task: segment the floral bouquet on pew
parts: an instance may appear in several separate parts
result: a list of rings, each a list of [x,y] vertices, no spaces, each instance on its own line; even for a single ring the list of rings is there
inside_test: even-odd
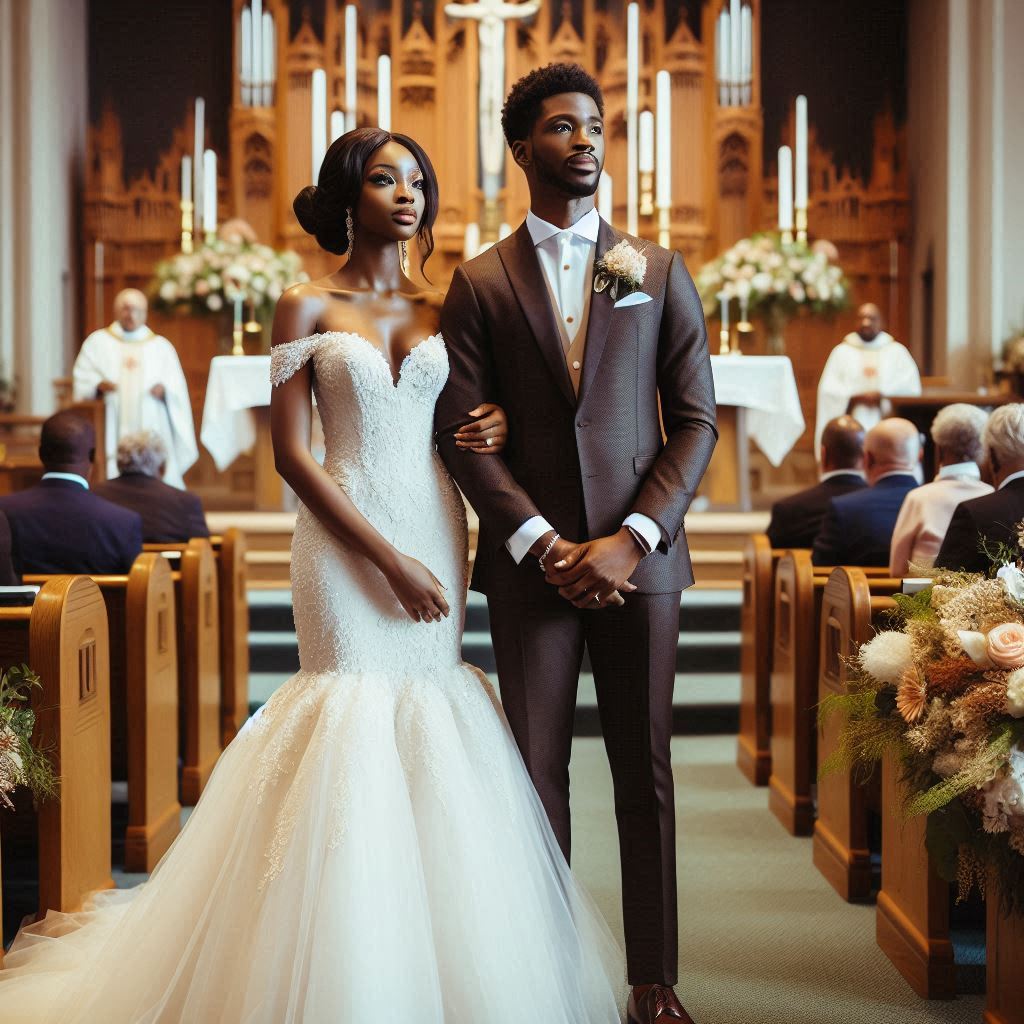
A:
[[[846,714],[837,749],[821,769],[871,769],[888,752],[900,759],[907,791],[906,815],[927,815],[926,844],[941,877],[958,884],[958,899],[963,899],[976,883],[983,892],[987,868],[994,865],[1001,880],[1001,895],[1008,910],[1024,914],[1024,573],[1016,563],[1021,552],[992,552],[997,568],[994,579],[977,574],[935,571],[931,584],[914,595],[898,595],[892,630],[882,631],[862,647],[847,669],[847,693],[825,699],[818,712],[821,718],[839,710]]]
[[[0,804],[14,810],[9,794],[22,785],[30,789],[36,802],[56,796],[59,782],[46,751],[34,747],[31,741],[36,716],[29,705],[32,688],[42,687],[38,677],[27,665],[12,666],[0,673]]]

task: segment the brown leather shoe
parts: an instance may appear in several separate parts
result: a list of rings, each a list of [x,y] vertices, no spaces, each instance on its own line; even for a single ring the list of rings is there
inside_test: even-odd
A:
[[[627,1005],[628,1021],[633,1024],[695,1024],[692,1019],[682,1006],[671,986],[653,985],[638,1001],[631,991]]]

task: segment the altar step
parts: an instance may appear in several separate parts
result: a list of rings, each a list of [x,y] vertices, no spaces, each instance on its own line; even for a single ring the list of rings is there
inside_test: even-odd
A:
[[[747,513],[692,513],[687,516],[685,526],[698,589],[732,589],[738,586],[742,573],[742,553],[747,537],[752,533],[763,532],[768,522],[768,514],[763,512]],[[244,530],[247,537],[247,562],[250,590],[275,590],[287,586],[290,566],[290,548],[295,519],[295,513],[225,512],[209,512],[206,517],[212,533],[219,533],[233,525]],[[471,545],[476,534],[471,528]]]
[[[675,733],[731,733],[737,730],[740,687],[739,676],[739,627],[741,592],[736,586],[689,590],[682,596],[673,709]],[[299,668],[289,589],[260,589],[250,593],[250,700],[253,711]],[[463,647],[463,659],[483,669],[497,686],[494,654],[490,639],[486,602],[480,595],[469,593]],[[596,691],[589,663],[585,658],[578,691],[576,727],[577,735],[600,735]]]

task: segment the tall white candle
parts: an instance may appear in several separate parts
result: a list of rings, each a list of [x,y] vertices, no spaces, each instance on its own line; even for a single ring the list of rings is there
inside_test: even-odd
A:
[[[263,55],[262,53],[261,69],[263,78],[261,102],[263,106],[271,106],[273,101],[273,91],[276,75],[276,32],[272,14],[268,12],[263,12],[263,26],[261,35]]]
[[[806,209],[808,204],[808,135],[807,102],[806,96],[801,95],[796,98],[795,134],[796,138],[795,153],[795,206],[802,209]]]
[[[263,19],[262,0],[251,0],[252,49],[253,105],[258,106],[262,105],[262,87],[265,76],[265,70],[263,66],[264,49],[262,40],[263,30]]]
[[[666,70],[660,70],[656,76],[657,146],[656,205],[660,209],[670,208],[672,204],[671,102],[671,74]]]
[[[241,10],[239,35],[240,41],[240,57],[239,74],[241,105],[246,106],[252,106],[252,72],[253,68],[252,29],[251,9],[246,6]]]
[[[326,73],[324,69],[318,68],[312,72],[311,91],[311,155],[312,181],[317,182],[320,170],[326,150],[327,113],[326,104]]]
[[[739,88],[739,81],[741,70],[741,0],[731,0],[730,11],[730,67],[731,101],[732,105],[738,105],[740,101]]]
[[[102,280],[104,273],[104,243],[97,239],[94,243],[94,280]]]
[[[654,151],[655,133],[654,128],[655,116],[652,111],[644,110],[639,113],[639,145],[638,166],[641,174],[654,172]]]
[[[202,170],[203,174],[203,200],[202,223],[204,234],[211,234],[216,232],[217,224],[217,162],[215,152],[211,149],[206,149],[203,154]]]
[[[716,296],[720,304],[721,329],[728,332],[729,326],[729,299],[726,291],[720,291]]]
[[[741,63],[739,76],[741,81],[741,102],[745,105],[749,105],[752,98],[752,36],[753,32],[752,15],[752,8],[747,5],[743,5],[741,15]]]
[[[471,222],[466,225],[464,237],[464,259],[468,260],[474,258],[479,254],[480,248],[480,226],[475,222]]]
[[[203,156],[205,144],[205,101],[201,96],[195,99],[194,116],[193,173],[193,183],[195,223],[198,227],[202,223],[203,205]]]
[[[391,131],[391,57],[385,54],[378,56],[378,126],[385,131]]]
[[[604,169],[599,182],[597,203],[599,216],[610,225],[613,219],[613,178],[608,171]]]
[[[193,194],[193,183],[192,158],[188,155],[183,155],[181,163],[181,196],[182,202],[191,202]]]
[[[729,49],[731,45],[729,29],[729,17],[728,10],[723,8],[716,24],[716,44],[715,55],[716,73],[718,88],[718,101],[720,106],[728,106],[728,90],[727,83],[729,75],[728,70]]]
[[[335,109],[331,112],[330,119],[330,141],[332,142],[345,133],[345,118],[344,113],[340,110]]]
[[[638,233],[639,203],[638,136],[639,70],[640,53],[639,40],[639,3],[631,2],[627,9],[627,82],[626,105],[627,135],[627,230],[634,235]]]
[[[345,6],[344,61],[345,72],[344,79],[344,89],[346,120],[346,130],[353,130],[357,123],[357,8],[351,4]]]
[[[778,151],[778,226],[780,231],[792,231],[794,226],[793,217],[793,183],[792,152],[789,146],[781,146]]]

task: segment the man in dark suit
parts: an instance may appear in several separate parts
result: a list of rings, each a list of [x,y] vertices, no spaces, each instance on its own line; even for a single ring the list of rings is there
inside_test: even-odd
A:
[[[670,747],[680,591],[694,582],[682,523],[717,441],[716,407],[701,303],[679,254],[622,234],[598,217],[593,202],[604,160],[603,100],[597,83],[579,66],[562,64],[535,70],[513,86],[502,115],[506,138],[530,189],[531,211],[519,230],[456,271],[440,320],[452,371],[437,407],[438,444],[445,462],[479,515],[481,524],[472,586],[487,595],[504,710],[563,851],[569,856],[569,765],[577,685],[584,649],[589,652],[613,781],[620,844],[631,1021],[664,1023],[690,1020],[676,998],[677,946],[674,802]],[[502,457],[483,460],[457,446],[472,409],[485,399],[503,404],[511,433]],[[659,417],[659,393],[667,441],[663,444]]]
[[[832,499],[867,486],[863,475],[864,453],[864,428],[852,416],[844,415],[828,421],[823,431],[821,443],[821,476],[818,484],[774,503],[767,534],[773,548],[810,548],[819,533]]]
[[[142,519],[144,543],[180,543],[195,537],[209,537],[209,531],[198,496],[163,483],[167,462],[166,446],[160,436],[151,431],[125,436],[119,442],[116,456],[119,476],[94,488],[95,493],[101,497],[138,513]]]
[[[999,407],[991,414],[985,426],[983,441],[989,468],[997,491],[961,503],[955,511],[936,559],[935,568],[959,569],[974,572],[987,572],[991,567],[990,558],[982,551],[982,543],[993,551],[1001,544],[1017,549],[1021,546],[1018,537],[1019,525],[1024,518],[1024,404],[1015,403]]]
[[[71,410],[56,413],[43,424],[39,452],[45,471],[40,483],[31,488],[0,498],[0,508],[11,526],[13,562],[17,573],[127,573],[142,547],[142,522],[138,515],[93,495],[89,489],[96,438],[92,424]]]
[[[869,486],[831,500],[821,531],[813,543],[812,560],[815,565],[845,565],[888,566],[892,535],[904,498],[919,482],[917,474],[922,452],[920,435],[915,425],[902,418],[889,418],[882,421],[868,432],[865,441],[865,469]]]

